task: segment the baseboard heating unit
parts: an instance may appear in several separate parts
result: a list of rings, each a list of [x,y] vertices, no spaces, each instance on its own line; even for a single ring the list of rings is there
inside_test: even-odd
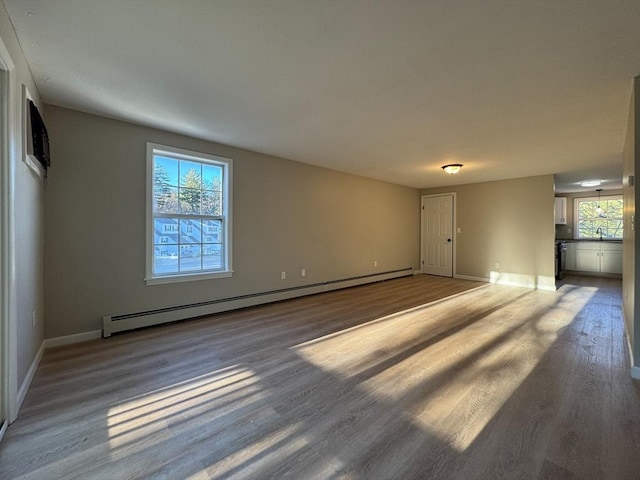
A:
[[[103,323],[102,336],[106,338],[115,333],[166,323],[209,315],[222,312],[309,295],[381,281],[413,275],[413,267],[389,271],[294,287],[196,303],[127,314],[103,316]]]

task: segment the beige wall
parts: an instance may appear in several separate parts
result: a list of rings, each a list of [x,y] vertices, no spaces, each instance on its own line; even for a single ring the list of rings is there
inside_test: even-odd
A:
[[[456,266],[455,275],[483,278],[497,277],[508,284],[511,278],[517,283],[521,281],[532,281],[540,286],[540,280],[553,283],[554,271],[554,181],[552,175],[533,177],[423,190],[423,195],[456,192],[456,227],[462,230],[455,235]],[[496,263],[500,265],[499,269],[494,268]]]
[[[594,188],[594,191],[585,192],[556,194],[557,197],[563,197],[567,198],[567,210],[566,215],[567,221],[567,225],[556,225],[555,229],[556,233],[556,238],[561,239],[573,239],[575,234],[574,218],[575,214],[575,210],[574,199],[578,198],[593,197],[597,197],[597,193]],[[614,195],[623,195],[623,189],[612,189],[606,190],[602,189],[601,196]]]
[[[49,131],[51,139],[52,165],[46,191],[46,338],[100,329],[102,315],[122,314],[307,284],[409,267],[418,268],[420,191],[270,156],[47,105]],[[233,263],[235,273],[232,278],[149,286],[145,285],[145,142],[153,142],[232,158],[234,162]],[[280,271],[288,271],[287,280],[280,280]],[[306,268],[307,277],[300,277],[300,268]]]
[[[634,365],[640,366],[640,311],[640,302],[635,301],[640,297],[640,284],[636,284],[635,279],[639,273],[640,266],[636,262],[635,252],[640,246],[640,239],[635,234],[635,206],[638,201],[637,189],[629,184],[629,176],[640,170],[640,152],[637,147],[640,143],[640,124],[637,120],[640,115],[640,77],[635,77],[630,106],[623,160],[624,222],[623,255],[623,307],[626,326],[631,343],[634,357]]]
[[[17,351],[17,388],[20,389],[43,341],[43,244],[44,240],[43,223],[43,197],[44,181],[39,177],[23,162],[22,111],[22,86],[26,85],[42,112],[42,107],[34,82],[3,3],[0,1],[0,36],[15,66],[12,75],[12,92],[13,96],[11,121],[13,125],[14,156],[11,160],[14,180],[14,202],[13,209],[15,231],[14,235],[15,249],[12,261],[15,265],[15,280],[13,284],[15,301],[14,307],[15,319],[15,347]],[[32,313],[35,312],[36,322],[32,324]]]

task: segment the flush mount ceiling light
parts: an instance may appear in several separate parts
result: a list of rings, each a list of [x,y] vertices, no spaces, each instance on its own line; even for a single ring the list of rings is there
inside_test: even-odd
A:
[[[463,164],[448,164],[441,167],[447,173],[451,175],[458,173],[458,172],[463,166]]]
[[[583,181],[579,184],[583,187],[596,187],[601,185],[602,181],[600,180],[586,180],[588,181]]]

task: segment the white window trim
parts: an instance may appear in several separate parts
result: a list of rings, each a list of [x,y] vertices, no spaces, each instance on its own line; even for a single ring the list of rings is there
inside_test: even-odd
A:
[[[147,161],[146,176],[146,272],[145,281],[147,285],[153,285],[231,277],[234,272],[232,266],[232,210],[233,161],[229,158],[148,142],[146,152]],[[223,178],[223,215],[225,219],[223,231],[224,235],[223,241],[225,258],[225,270],[213,272],[201,272],[157,276],[153,277],[153,254],[154,250],[153,223],[153,156],[158,153],[164,153],[171,156],[194,161],[210,160],[217,163],[222,163],[226,165],[226,174]]]
[[[587,197],[574,197],[573,208],[574,213],[573,220],[574,235],[573,236],[574,240],[592,240],[596,237],[579,237],[579,221],[580,223],[579,214],[579,202],[584,201],[601,201],[606,200],[617,199],[621,199],[624,197],[620,194],[616,194],[612,195],[601,195],[599,199],[597,196]],[[622,240],[623,237],[614,237],[606,240],[612,240],[617,241]]]

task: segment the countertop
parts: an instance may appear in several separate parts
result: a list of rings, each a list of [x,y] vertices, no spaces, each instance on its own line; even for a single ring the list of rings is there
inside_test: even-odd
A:
[[[613,244],[623,244],[622,240],[617,240],[605,239],[601,240],[597,239],[565,239],[557,238],[555,242],[562,241],[569,243],[579,243],[583,242],[592,243],[597,242]]]

